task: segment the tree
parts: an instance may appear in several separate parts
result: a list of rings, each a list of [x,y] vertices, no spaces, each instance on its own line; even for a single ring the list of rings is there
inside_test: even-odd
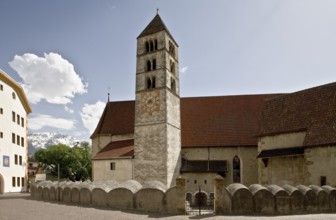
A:
[[[92,169],[91,158],[91,151],[90,146],[88,142],[81,142],[79,145],[72,148],[66,145],[62,144],[52,145],[45,149],[40,149],[35,152],[35,159],[41,163],[46,172],[54,176],[58,176],[58,163],[60,166],[60,178],[67,178],[73,181],[83,181],[91,178]]]

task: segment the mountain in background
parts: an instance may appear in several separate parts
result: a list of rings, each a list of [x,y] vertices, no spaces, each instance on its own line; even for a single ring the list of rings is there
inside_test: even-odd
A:
[[[72,136],[55,132],[42,132],[40,133],[29,133],[28,136],[28,154],[30,155],[34,155],[34,154],[37,149],[50,147],[48,146],[58,144],[63,144],[67,145],[71,147],[75,146],[81,142],[84,141],[88,141],[86,140],[80,140]]]

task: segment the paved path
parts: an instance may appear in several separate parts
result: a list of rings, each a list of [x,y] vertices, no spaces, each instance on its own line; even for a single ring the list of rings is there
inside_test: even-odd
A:
[[[0,195],[0,220],[17,220],[21,219],[30,220],[34,220],[38,219],[43,220],[89,220],[134,219],[149,219],[158,218],[163,220],[168,219],[195,219],[226,220],[255,220],[260,219],[265,220],[269,219],[276,220],[299,220],[304,219],[321,220],[319,219],[328,220],[336,219],[336,214],[324,214],[306,215],[284,216],[251,216],[215,216],[211,215],[203,216],[166,216],[158,214],[145,213],[128,211],[122,211],[89,207],[83,207],[72,205],[64,205],[66,204],[48,202],[32,200],[28,194],[13,194],[7,195]]]

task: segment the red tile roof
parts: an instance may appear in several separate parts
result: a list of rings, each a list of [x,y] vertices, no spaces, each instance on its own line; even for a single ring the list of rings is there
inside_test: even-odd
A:
[[[109,102],[106,106],[95,130],[91,137],[92,138],[98,135],[117,135],[130,134],[134,133],[134,123],[135,105],[134,101],[121,101],[119,102]]]
[[[257,140],[254,136],[259,116],[264,104],[264,99],[272,98],[280,94],[272,94],[270,95],[245,95],[231,96],[209,97],[185,98],[181,98],[181,125],[182,147],[212,147],[235,146],[257,146]],[[134,133],[134,101],[126,101],[124,102],[112,102],[108,103],[94,133],[92,134],[92,138],[98,135],[112,135],[129,134]]]
[[[122,141],[119,141],[111,142],[100,151],[93,157],[94,160],[101,159],[113,158],[128,157],[132,157],[134,154],[134,140],[126,140]]]
[[[263,107],[265,99],[276,97],[276,93],[271,95],[243,95],[231,96],[209,97],[185,98],[181,98],[181,127],[182,147],[205,147],[209,146],[213,147],[234,146],[257,146],[257,140],[254,136],[259,116]]]
[[[303,146],[311,146],[335,144],[336,142],[336,82],[328,84],[277,97],[271,99],[266,102],[258,125],[257,135],[261,137],[266,136],[297,131],[307,131]]]

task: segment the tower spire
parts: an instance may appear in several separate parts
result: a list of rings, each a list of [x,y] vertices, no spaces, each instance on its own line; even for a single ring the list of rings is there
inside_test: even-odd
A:
[[[108,102],[110,102],[110,87],[108,87]]]
[[[159,8],[157,8],[156,10],[157,14],[156,12],[157,16],[159,13]]]

